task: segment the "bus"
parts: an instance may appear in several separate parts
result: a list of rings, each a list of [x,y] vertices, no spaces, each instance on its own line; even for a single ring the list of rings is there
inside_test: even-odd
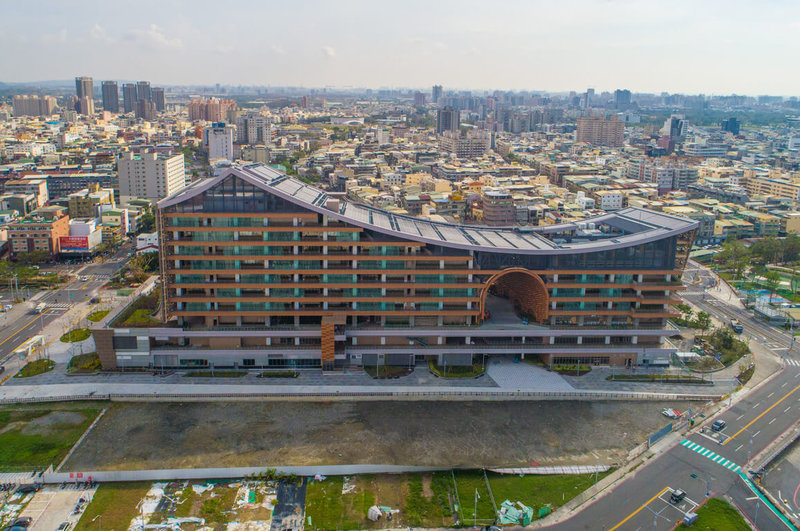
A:
[[[48,304],[44,303],[39,303],[34,309],[34,313],[39,314],[43,313],[46,309]]]

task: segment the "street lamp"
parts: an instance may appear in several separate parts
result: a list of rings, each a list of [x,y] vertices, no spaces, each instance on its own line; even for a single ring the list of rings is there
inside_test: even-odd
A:
[[[710,487],[709,480],[705,478],[699,478],[698,474],[697,473],[693,473],[689,475],[694,479],[699,479],[699,480],[704,482],[705,484],[706,489],[706,493],[705,495],[707,499],[710,495]]]

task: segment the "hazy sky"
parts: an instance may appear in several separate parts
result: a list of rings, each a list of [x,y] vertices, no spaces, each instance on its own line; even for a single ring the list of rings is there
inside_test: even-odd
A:
[[[92,76],[96,82],[108,79],[145,79],[157,84],[233,84],[383,87],[428,87],[436,82],[446,88],[571,90],[628,88],[634,91],[721,94],[762,94],[797,95],[800,91],[800,2],[796,0],[665,0],[530,0],[526,1],[376,0],[189,1],[109,0],[36,1],[0,0],[0,82],[69,79],[78,75]]]

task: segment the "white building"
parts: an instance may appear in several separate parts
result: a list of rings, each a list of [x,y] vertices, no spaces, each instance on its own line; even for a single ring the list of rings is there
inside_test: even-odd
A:
[[[158,232],[153,232],[151,233],[142,233],[137,236],[136,245],[136,254],[141,254],[151,252],[157,252],[159,247],[158,238]]]
[[[235,127],[222,122],[218,122],[204,128],[203,133],[203,145],[204,149],[208,155],[209,160],[224,159],[230,161],[234,160],[233,142],[235,131]]]
[[[594,193],[600,199],[599,208],[606,211],[614,211],[623,208],[624,201],[624,197],[621,192],[610,190],[605,190]]]
[[[184,158],[183,154],[171,155],[166,155],[149,152],[136,155],[127,151],[118,162],[118,171],[121,203],[125,204],[131,199],[139,198],[157,201],[174,193],[184,188],[186,184],[185,178]]]

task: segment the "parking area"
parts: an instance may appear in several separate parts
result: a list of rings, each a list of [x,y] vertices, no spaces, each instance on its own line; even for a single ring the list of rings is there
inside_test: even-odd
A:
[[[94,494],[96,487],[88,489],[84,488],[77,489],[72,485],[62,489],[57,486],[47,486],[36,493],[30,502],[20,514],[21,517],[31,517],[31,523],[30,530],[35,531],[56,531],[63,522],[70,522],[69,530],[73,528],[81,516],[81,512],[75,514],[76,506],[81,498],[87,501],[82,506],[84,508]]]
[[[686,513],[695,512],[699,504],[685,495],[679,501],[675,502],[672,498],[674,493],[680,491],[667,486],[659,495],[651,500],[648,504],[644,506],[641,514],[645,517],[650,516],[656,524],[653,526],[660,529],[666,523],[676,524],[682,521]]]

